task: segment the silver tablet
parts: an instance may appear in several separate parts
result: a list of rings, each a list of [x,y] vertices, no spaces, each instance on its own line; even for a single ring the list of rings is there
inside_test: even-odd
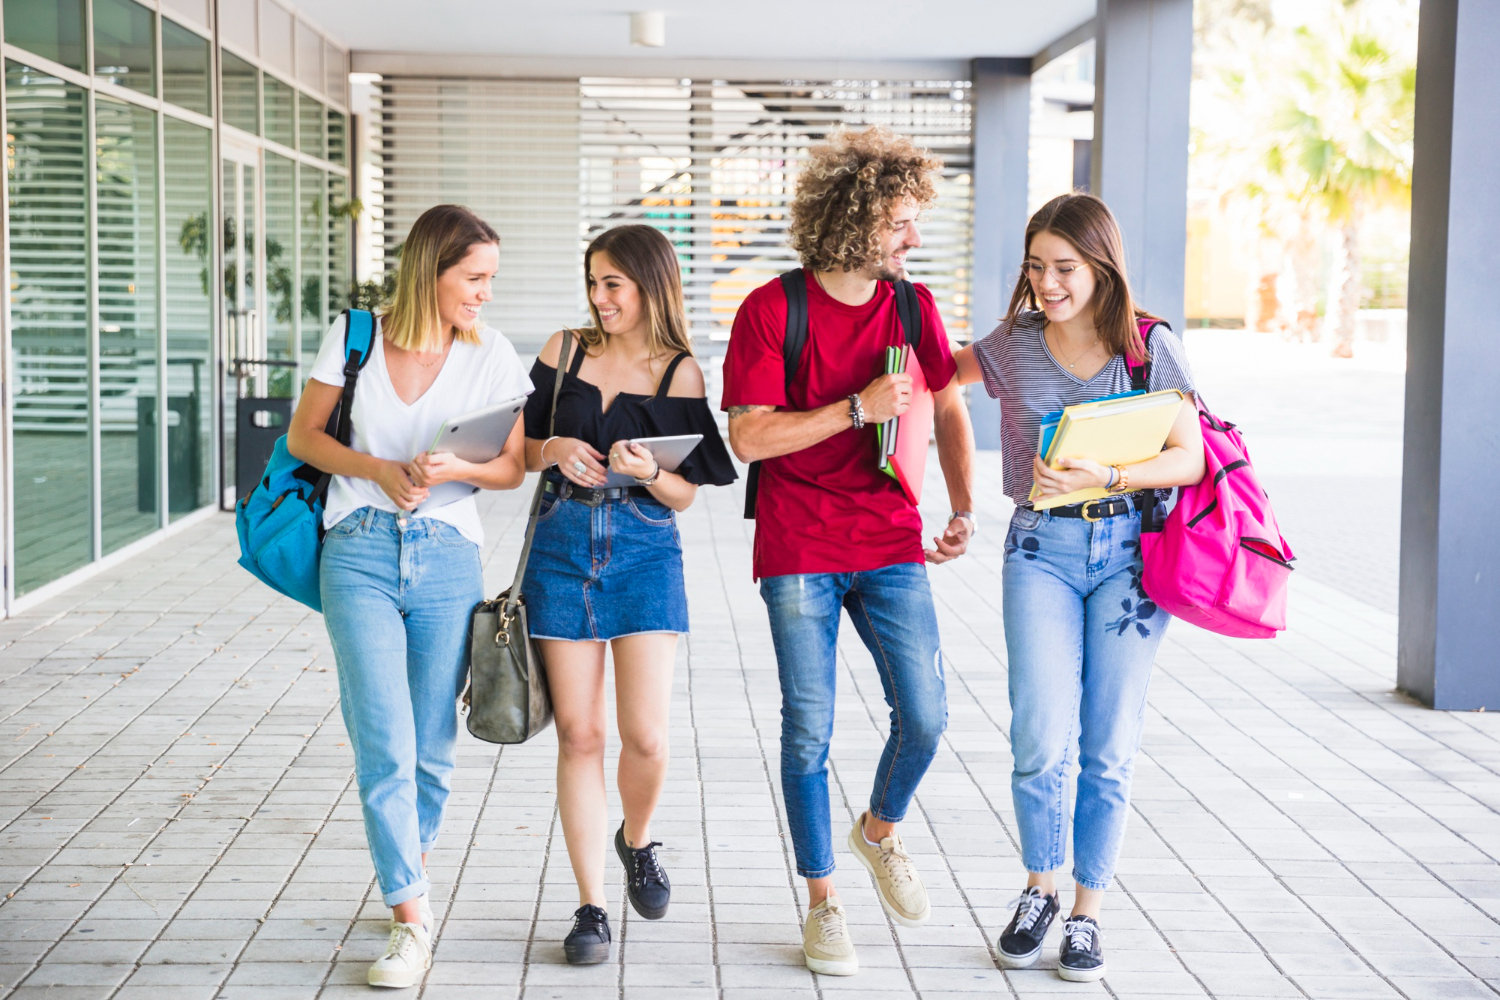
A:
[[[517,398],[445,421],[438,431],[428,453],[446,452],[471,463],[485,463],[499,456],[525,406],[526,396]],[[428,498],[412,511],[419,515],[477,493],[480,487],[464,482],[450,482],[431,487]]]
[[[682,435],[633,439],[633,443],[645,446],[652,454],[663,470],[675,472],[681,463],[702,440],[703,434]],[[635,479],[628,475],[610,471],[605,486],[612,487],[636,485]]]

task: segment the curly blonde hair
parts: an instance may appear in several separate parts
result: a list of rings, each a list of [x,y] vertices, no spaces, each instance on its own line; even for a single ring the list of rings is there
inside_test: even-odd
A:
[[[880,259],[882,231],[895,205],[908,196],[924,209],[937,198],[932,175],[941,168],[942,162],[928,151],[881,125],[860,132],[840,131],[812,149],[810,159],[801,171],[792,204],[788,238],[804,266],[816,270],[856,271]]]

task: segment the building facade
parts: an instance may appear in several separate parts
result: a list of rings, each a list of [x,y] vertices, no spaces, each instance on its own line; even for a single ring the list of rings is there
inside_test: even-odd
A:
[[[0,308],[0,362],[3,366],[3,482],[0,487],[5,612],[12,612],[186,520],[233,502],[245,437],[277,434],[330,318],[344,305],[351,273],[349,167],[348,52],[295,11],[268,0],[3,0],[5,181],[0,202],[5,280]]]

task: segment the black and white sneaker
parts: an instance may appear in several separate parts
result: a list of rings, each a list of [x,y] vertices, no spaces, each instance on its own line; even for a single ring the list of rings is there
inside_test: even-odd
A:
[[[1036,962],[1041,953],[1045,937],[1060,908],[1057,895],[1044,895],[1037,886],[1027,888],[1016,902],[1015,914],[1000,937],[997,948],[1000,962],[1004,967],[1016,969],[1028,968]]]
[[[627,872],[627,890],[631,905],[639,915],[648,920],[659,920],[666,914],[670,900],[671,889],[669,878],[661,867],[655,848],[662,846],[659,842],[651,842],[639,849],[630,848],[625,841],[622,824],[615,837],[615,848]]]
[[[573,928],[564,940],[563,947],[567,962],[574,965],[597,964],[607,960],[610,952],[611,934],[606,910],[587,903],[575,911]]]
[[[1074,982],[1091,982],[1099,980],[1105,975],[1106,967],[1102,952],[1102,945],[1100,929],[1095,921],[1087,916],[1069,917],[1064,923],[1064,936],[1060,951],[1058,973],[1062,979]]]

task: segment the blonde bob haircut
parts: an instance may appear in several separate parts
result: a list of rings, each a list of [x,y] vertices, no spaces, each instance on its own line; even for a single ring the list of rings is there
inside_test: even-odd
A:
[[[427,209],[413,224],[401,252],[392,304],[382,316],[382,334],[393,345],[404,350],[427,353],[442,350],[442,326],[437,297],[437,281],[442,274],[463,260],[473,246],[486,243],[499,245],[499,237],[493,228],[468,209],[460,205],[444,204]],[[456,338],[465,343],[480,344],[479,326],[457,331]]]
[[[637,285],[648,323],[647,344],[651,357],[693,351],[686,320],[680,266],[671,242],[656,228],[641,223],[608,229],[596,236],[586,249],[584,265],[586,283],[592,292],[591,263],[596,254],[605,254],[622,274]],[[589,310],[594,326],[575,331],[586,350],[595,350],[604,343],[605,335],[597,308],[590,293]]]
[[[909,138],[879,125],[857,132],[841,130],[811,150],[809,160],[801,170],[790,210],[789,241],[804,267],[820,271],[857,271],[882,258],[881,245],[893,211],[903,199],[910,198],[921,208],[929,207],[938,197],[933,178],[943,163]]]

